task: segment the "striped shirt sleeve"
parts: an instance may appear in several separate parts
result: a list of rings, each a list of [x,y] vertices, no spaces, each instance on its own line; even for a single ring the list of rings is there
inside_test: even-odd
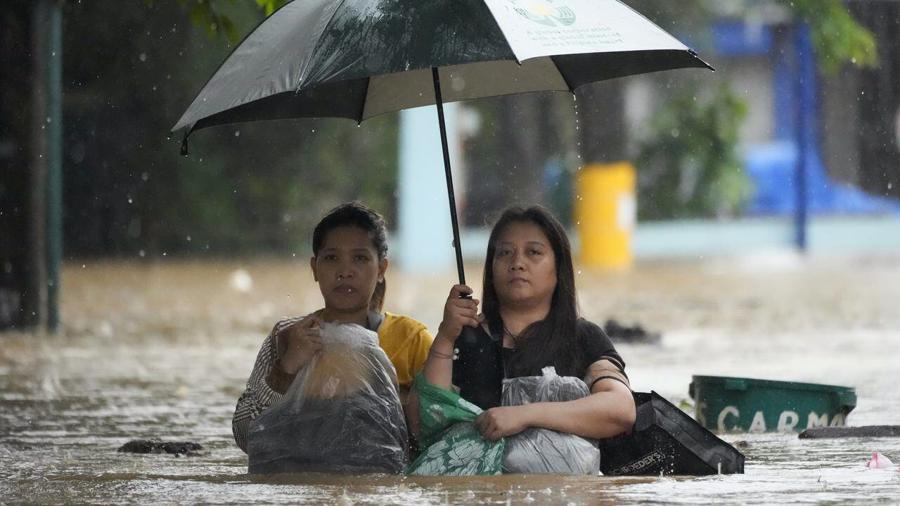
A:
[[[232,429],[235,441],[238,447],[247,453],[247,440],[250,423],[270,406],[281,399],[282,395],[270,388],[266,381],[266,379],[275,363],[277,356],[275,337],[280,330],[303,318],[292,318],[278,322],[263,342],[259,352],[253,369],[247,382],[245,390],[238,400],[232,423]]]

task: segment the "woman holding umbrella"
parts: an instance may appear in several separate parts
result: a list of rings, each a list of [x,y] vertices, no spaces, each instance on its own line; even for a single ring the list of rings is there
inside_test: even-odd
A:
[[[444,315],[424,369],[424,378],[430,384],[448,389],[456,385],[462,396],[486,409],[474,423],[485,439],[494,440],[514,435],[532,427],[549,429],[593,439],[613,437],[631,429],[635,419],[635,405],[624,369],[624,362],[600,327],[577,316],[574,276],[570,246],[563,227],[549,212],[539,207],[524,209],[515,207],[506,210],[494,227],[489,239],[483,282],[484,295],[483,314],[478,315],[478,301],[461,297],[473,293],[469,286],[457,285],[452,288],[444,308]],[[502,377],[540,376],[542,368],[553,365],[559,375],[584,378],[590,392],[588,396],[574,401],[533,403],[519,406],[499,406],[499,385],[495,380],[483,381],[487,375],[473,374],[462,367],[472,350],[456,342],[465,327],[472,327],[482,340],[488,336],[499,349]]]

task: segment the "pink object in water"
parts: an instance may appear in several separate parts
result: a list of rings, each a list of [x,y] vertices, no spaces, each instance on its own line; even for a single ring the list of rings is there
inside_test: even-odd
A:
[[[878,452],[874,452],[871,459],[866,463],[866,467],[870,469],[880,469],[893,468],[894,466],[893,462],[885,456]]]

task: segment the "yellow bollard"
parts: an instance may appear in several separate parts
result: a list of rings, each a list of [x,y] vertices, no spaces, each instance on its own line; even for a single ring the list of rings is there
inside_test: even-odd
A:
[[[581,246],[581,261],[583,265],[610,268],[624,268],[631,265],[633,258],[631,247],[631,237],[636,220],[635,179],[635,168],[629,161],[610,164],[593,164],[582,169],[578,174],[576,184],[575,220],[578,228]]]

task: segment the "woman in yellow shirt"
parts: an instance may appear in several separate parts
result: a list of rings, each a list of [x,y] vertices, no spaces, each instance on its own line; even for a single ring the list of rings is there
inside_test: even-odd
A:
[[[247,451],[247,437],[251,421],[282,397],[296,375],[322,347],[319,328],[322,322],[355,323],[378,333],[380,346],[395,367],[403,401],[415,375],[425,364],[433,338],[423,324],[409,317],[385,313],[382,309],[386,288],[384,277],[388,265],[385,221],[378,213],[360,203],[352,202],[333,209],[317,225],[313,234],[313,256],[310,261],[310,267],[324,299],[324,307],[306,316],[286,319],[278,322],[263,343],[245,390],[239,398],[233,419],[233,432],[236,443],[242,450]]]

